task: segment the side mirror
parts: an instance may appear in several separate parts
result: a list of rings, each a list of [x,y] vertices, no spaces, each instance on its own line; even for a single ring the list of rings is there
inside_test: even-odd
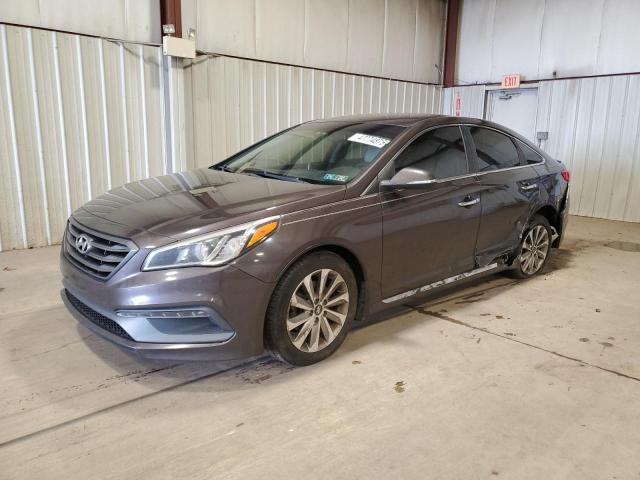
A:
[[[383,190],[410,189],[422,189],[436,181],[433,177],[431,173],[420,169],[409,167],[405,167],[399,171],[389,180],[384,180],[380,182],[380,188]]]

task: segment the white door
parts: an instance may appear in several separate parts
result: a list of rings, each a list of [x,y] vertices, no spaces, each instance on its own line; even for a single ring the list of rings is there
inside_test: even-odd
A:
[[[487,99],[485,115],[485,119],[501,124],[519,133],[534,142],[536,141],[536,123],[538,92],[538,88],[520,88],[522,89],[494,90],[487,91]]]

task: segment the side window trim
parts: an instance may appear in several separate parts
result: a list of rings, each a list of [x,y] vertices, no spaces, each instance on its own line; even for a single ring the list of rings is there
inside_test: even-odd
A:
[[[467,168],[467,172],[464,176],[470,175],[474,173],[470,159],[469,150],[467,143],[467,141],[463,127],[460,125],[456,125],[458,128],[460,132],[461,137],[463,141],[463,146],[465,153]]]
[[[520,143],[518,140],[512,137],[509,137],[514,145],[518,153],[519,160],[520,166],[527,166],[527,164],[523,149],[521,148]]]
[[[462,132],[463,137],[465,144],[465,149],[467,153],[468,165],[470,174],[477,175],[478,171],[478,167],[476,151],[475,144],[472,137],[470,130],[466,124],[459,125]]]
[[[524,156],[520,150],[518,143],[520,140],[508,133],[492,127],[482,125],[466,123],[454,124],[431,126],[417,133],[401,147],[385,165],[380,169],[378,174],[366,188],[360,196],[371,195],[377,195],[379,191],[380,176],[397,157],[415,140],[424,133],[438,128],[455,126],[459,127],[462,133],[469,172],[468,174],[456,177],[450,177],[445,179],[435,180],[435,182],[451,181],[457,179],[490,174],[516,169],[530,167],[531,165],[527,164],[493,170],[486,172],[479,172],[477,166],[477,159],[475,146],[470,132],[469,127],[481,127],[490,129],[507,136],[515,143],[520,157],[520,161],[524,162]],[[542,165],[546,164],[546,158],[541,155],[542,161],[534,165]]]
[[[514,145],[518,153],[519,161],[520,166],[527,166],[526,157],[525,159],[524,153],[518,142],[515,138],[511,137],[509,137],[512,142]]]

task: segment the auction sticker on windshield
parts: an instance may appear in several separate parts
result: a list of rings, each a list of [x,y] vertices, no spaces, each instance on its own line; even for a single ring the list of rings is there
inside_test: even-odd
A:
[[[356,142],[372,146],[379,148],[382,148],[390,142],[390,140],[382,137],[364,134],[360,133],[356,133],[347,139],[350,141]]]
[[[349,180],[349,177],[345,175],[340,175],[336,174],[326,173],[323,177],[324,180],[337,181],[341,182],[345,182]]]

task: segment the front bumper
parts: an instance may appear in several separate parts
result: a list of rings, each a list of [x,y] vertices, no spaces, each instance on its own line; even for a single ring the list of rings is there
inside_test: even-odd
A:
[[[125,349],[149,358],[186,360],[246,358],[263,352],[263,325],[265,313],[273,285],[261,281],[230,265],[215,268],[199,267],[147,272],[139,271],[140,259],[133,258],[106,282],[96,279],[77,268],[61,253],[61,264],[64,288],[61,294],[64,304],[78,321],[99,335]],[[193,327],[186,323],[193,319],[164,319],[160,322],[141,317],[130,316],[130,312],[184,311],[186,309],[197,309],[208,313],[211,318],[210,328]],[[119,316],[119,311],[126,311],[129,315]]]

